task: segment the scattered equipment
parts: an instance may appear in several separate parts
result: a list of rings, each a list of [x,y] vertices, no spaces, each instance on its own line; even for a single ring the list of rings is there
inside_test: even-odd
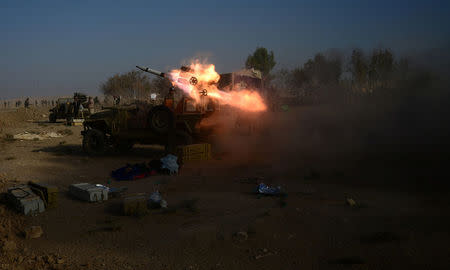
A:
[[[77,184],[73,184],[69,186],[69,192],[75,197],[81,200],[91,202],[104,201],[108,199],[108,188],[102,185],[97,184],[83,183],[79,183]]]
[[[29,187],[24,185],[13,187],[8,189],[8,196],[9,200],[13,206],[18,211],[26,215],[32,215],[46,211],[43,200],[39,196],[35,195]]]
[[[205,143],[201,144],[194,144],[183,146],[178,147],[178,156],[181,160],[183,163],[187,161],[206,160],[210,160],[211,158],[211,144]]]
[[[125,215],[134,216],[141,216],[145,215],[148,211],[147,202],[147,197],[142,193],[137,193],[139,194],[134,194],[126,197],[123,201],[123,210]]]
[[[58,203],[58,188],[54,186],[46,184],[47,183],[38,183],[30,181],[28,184],[32,191],[40,197],[43,201],[47,209],[48,208],[56,208]]]

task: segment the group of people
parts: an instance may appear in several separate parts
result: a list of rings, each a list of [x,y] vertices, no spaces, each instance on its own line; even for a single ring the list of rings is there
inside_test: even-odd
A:
[[[29,108],[34,103],[35,108],[36,107],[40,106],[44,107],[51,106],[55,106],[56,102],[55,100],[40,100],[40,102],[37,101],[39,100],[30,101],[30,98],[26,98],[22,103],[22,100],[17,100],[13,102],[15,108],[21,107],[22,105],[26,108]],[[10,108],[11,106],[11,101],[2,101],[4,102],[0,102],[0,107],[6,108]]]
[[[79,99],[78,96],[76,96],[74,97],[73,108],[73,112],[75,116],[76,117],[80,117],[80,115],[82,116],[84,109],[84,105],[87,106],[87,110],[88,109],[90,114],[93,114],[95,111],[95,102],[93,98],[91,97],[88,98],[87,102],[83,102],[83,100]]]

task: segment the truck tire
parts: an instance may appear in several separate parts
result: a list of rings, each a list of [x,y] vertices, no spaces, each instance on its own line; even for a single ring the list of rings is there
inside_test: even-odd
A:
[[[161,105],[152,108],[149,114],[148,122],[150,127],[154,132],[158,134],[163,135],[167,134],[169,131],[173,126],[174,121],[174,117],[173,113],[168,107]]]
[[[90,155],[98,155],[104,153],[105,149],[105,137],[104,133],[97,129],[91,129],[87,130],[83,137],[83,148],[84,152]]]
[[[54,114],[53,112],[49,114],[49,122],[52,123],[56,123],[57,118],[55,112]]]

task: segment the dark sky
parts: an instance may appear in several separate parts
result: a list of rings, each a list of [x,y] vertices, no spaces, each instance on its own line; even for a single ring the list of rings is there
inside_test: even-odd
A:
[[[206,1],[8,1],[2,0],[0,4],[0,99],[28,96],[64,95],[79,90],[94,94],[98,92],[98,85],[112,74],[131,70],[136,65],[146,65],[162,71],[177,67],[184,61],[197,56],[208,57],[209,61],[215,64],[219,73],[242,68],[246,57],[258,46],[263,46],[274,51],[278,68],[298,66],[317,52],[333,48],[346,49],[356,47],[367,49],[381,46],[391,48],[396,52],[420,51],[443,46],[448,42],[450,35],[450,1],[382,0],[367,1],[363,0],[266,1]]]

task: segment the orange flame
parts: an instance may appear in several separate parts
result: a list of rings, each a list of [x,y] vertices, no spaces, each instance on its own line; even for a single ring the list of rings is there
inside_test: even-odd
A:
[[[176,69],[169,72],[169,77],[173,84],[182,90],[199,103],[201,95],[199,91],[206,90],[207,92],[207,96],[214,99],[218,100],[220,103],[236,107],[242,110],[256,112],[261,111],[265,111],[267,107],[259,93],[250,89],[244,89],[237,91],[224,91],[217,88],[217,84],[221,76],[215,71],[215,66],[212,64],[203,64],[198,61],[195,61],[189,65],[190,70],[186,70]],[[190,83],[193,77],[197,80],[195,85]]]

